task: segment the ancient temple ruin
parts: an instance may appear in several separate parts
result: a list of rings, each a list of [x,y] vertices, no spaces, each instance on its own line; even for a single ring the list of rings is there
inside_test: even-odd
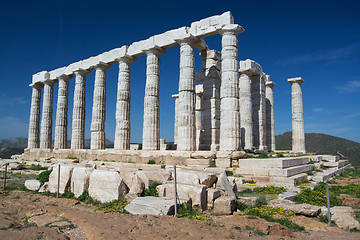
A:
[[[153,157],[163,163],[182,163],[197,154],[195,158],[232,160],[238,151],[245,149],[275,151],[275,135],[273,88],[275,84],[263,71],[261,66],[255,61],[248,59],[239,62],[237,36],[245,30],[240,25],[236,24],[230,12],[226,12],[221,15],[214,16],[192,23],[190,27],[181,27],[126,46],[120,47],[52,71],[44,71],[34,74],[31,85],[32,94],[28,141],[28,147],[25,151],[24,158],[31,159],[42,157],[73,157],[90,160],[101,159],[141,162]],[[160,140],[159,127],[159,102],[160,56],[167,53],[165,49],[180,45],[180,63],[179,92],[172,95],[175,100],[175,113],[174,146],[168,147]],[[131,63],[142,55],[146,55],[146,80],[144,104],[142,150],[134,150],[130,148],[130,76]],[[116,108],[116,124],[114,149],[105,149],[106,73],[108,69],[118,63],[119,67]],[[85,130],[85,85],[86,77],[93,69],[95,73],[91,128]],[[205,41],[206,37],[219,33],[222,37],[222,47],[221,52],[209,49]],[[68,120],[68,85],[75,75],[75,85],[73,109],[73,118]],[[55,125],[55,136],[52,136],[53,89],[57,84],[58,90]],[[195,72],[195,64],[194,51],[195,47],[201,51],[203,71]],[[91,149],[84,149],[85,133],[91,131]],[[67,146],[68,123],[71,123],[71,146]],[[293,96],[293,105],[303,103]],[[41,96],[43,101],[40,121],[40,106]],[[305,149],[300,146],[294,149],[301,152]],[[300,109],[297,108],[295,115],[300,116]],[[300,87],[293,83],[293,89]],[[297,117],[299,124],[304,121]],[[302,129],[297,136],[304,134]]]

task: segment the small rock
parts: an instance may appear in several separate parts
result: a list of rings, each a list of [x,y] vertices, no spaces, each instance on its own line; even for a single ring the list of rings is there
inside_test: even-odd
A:
[[[136,197],[132,202],[125,207],[125,210],[132,214],[139,215],[149,214],[150,215],[170,215],[174,214],[174,200],[172,199],[167,198],[151,197]]]
[[[28,222],[33,223],[35,223],[37,226],[42,227],[40,226],[45,226],[51,223],[62,221],[62,218],[49,214],[43,214],[45,215],[34,216],[29,219]]]
[[[40,189],[41,183],[40,185],[40,181],[36,180],[32,179],[34,180],[26,180],[24,184],[26,188],[32,191],[36,191]]]
[[[216,188],[219,189],[224,190],[226,195],[227,196],[236,197],[234,192],[233,189],[233,188],[230,184],[225,171],[219,175],[218,178],[216,185]]]

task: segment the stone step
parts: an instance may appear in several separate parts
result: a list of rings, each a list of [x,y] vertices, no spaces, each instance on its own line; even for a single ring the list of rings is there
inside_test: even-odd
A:
[[[253,166],[240,167],[236,169],[235,170],[235,175],[240,175],[247,176],[251,175],[260,176],[264,176],[285,177],[289,177],[294,175],[311,171],[314,169],[314,165],[300,165],[302,166],[298,166],[286,168],[257,168]]]
[[[322,162],[323,166],[331,168],[338,167],[336,168],[341,168],[348,164],[348,160],[340,160],[337,162]]]
[[[256,159],[240,159],[238,160],[240,168],[242,166],[244,166],[254,168],[267,168],[265,169],[274,168],[286,168],[298,166],[306,164],[309,162],[309,158],[310,157],[306,156],[305,157],[301,157],[283,158],[276,158]]]
[[[273,179],[274,185],[288,187],[293,187],[301,183],[306,181],[307,179],[307,174],[305,173],[301,173],[290,177],[274,177]]]
[[[212,164],[212,160],[210,159],[198,159],[188,158],[190,159],[186,159],[186,165],[191,166],[208,166]]]
[[[326,160],[330,162],[335,162],[339,161],[339,156],[331,155],[322,155],[322,160]]]
[[[352,166],[349,164],[345,166],[338,169],[334,169],[324,170],[323,172],[319,172],[314,175],[315,176],[310,176],[311,180],[314,180],[316,182],[325,182],[331,179],[334,175],[338,174],[345,169],[349,168]]]

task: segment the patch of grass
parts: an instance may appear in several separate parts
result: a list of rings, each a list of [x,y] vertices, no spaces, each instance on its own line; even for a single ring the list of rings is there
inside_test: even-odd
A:
[[[144,189],[144,190],[142,194],[141,195],[142,197],[147,196],[152,196],[157,197],[159,196],[157,191],[156,188],[157,186],[162,185],[162,183],[156,182],[152,183],[149,187],[150,188]]]
[[[227,176],[233,176],[235,174],[231,171],[227,170],[225,171]]]
[[[312,176],[316,174],[312,171],[308,172],[305,173],[309,176]]]
[[[84,202],[84,203],[93,205],[97,206],[101,204],[101,202],[92,198],[89,194],[88,191],[84,191],[77,199],[79,201]]]
[[[286,188],[284,187],[276,187],[273,185],[267,185],[269,186],[262,187],[258,187],[253,190],[254,193],[257,194],[280,194],[286,191]]]
[[[255,207],[260,207],[266,205],[267,205],[267,201],[265,197],[263,196],[259,196],[261,197],[257,198],[254,204]]]
[[[255,181],[251,179],[252,180],[244,180],[244,183],[249,184],[256,184],[256,181]]]
[[[14,197],[11,198],[13,199],[20,199],[22,197],[18,196],[14,196]]]
[[[35,179],[39,180],[41,185],[45,184],[44,183],[49,181],[49,176],[52,171],[53,170],[46,170],[48,171],[44,171],[39,174],[39,176]]]
[[[237,204],[236,209],[242,211],[243,211],[248,208],[251,207],[251,206],[239,201],[237,201]]]
[[[274,215],[279,214],[286,217],[295,216],[294,212],[287,210],[284,209],[279,207],[275,207],[261,206],[262,207],[257,207],[249,208],[244,211],[245,214],[249,215],[256,216],[260,217],[264,215]]]
[[[75,197],[74,193],[70,192],[72,191],[69,191],[65,192],[62,196],[61,194],[61,198],[64,198],[75,199]]]
[[[25,168],[29,170],[35,170],[33,171],[44,170],[48,170],[48,168],[46,167],[42,167],[41,165],[37,164],[38,165],[33,164],[29,166],[28,164]]]
[[[150,160],[146,163],[149,164],[156,164],[155,160]]]
[[[247,225],[246,224],[245,230],[252,231],[255,235],[260,236],[264,236],[267,234],[258,229],[253,227],[251,227]]]
[[[317,218],[317,220],[324,223],[328,223],[329,221],[328,215],[326,215],[320,214]],[[332,220],[331,219],[331,224],[334,225],[336,225],[334,221]]]
[[[195,220],[201,220],[208,221],[213,219],[209,218],[211,217],[205,216],[198,211],[192,208],[192,206],[188,203],[184,203],[178,206],[178,215],[176,215],[180,218],[187,218]]]
[[[242,231],[240,226],[235,226],[234,229],[240,231]]]
[[[312,205],[321,206],[325,206],[327,205],[326,192],[326,184],[324,183],[320,183],[312,190],[309,188],[302,189],[300,193],[295,197],[294,201],[297,203],[307,203]],[[332,191],[330,186],[329,192],[330,198],[330,203],[331,207],[336,206],[342,205],[342,201],[341,200],[337,198],[336,194]]]
[[[214,163],[213,163],[207,167],[211,168],[216,168],[216,164]]]
[[[49,191],[47,191],[41,194],[49,197],[56,197],[56,193],[52,193]]]
[[[123,198],[122,198],[118,200],[114,200],[110,202],[100,204],[100,206],[95,210],[99,210],[109,212],[125,213],[129,213],[124,209],[127,204],[126,200]]]

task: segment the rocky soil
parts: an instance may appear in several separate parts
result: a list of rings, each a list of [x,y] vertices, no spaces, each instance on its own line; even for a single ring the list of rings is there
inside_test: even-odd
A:
[[[138,216],[100,211],[96,211],[94,206],[71,199],[55,198],[23,191],[2,191],[0,195],[0,239],[250,239],[277,239],[281,238],[286,239],[294,238],[299,239],[360,239],[360,233],[350,233],[336,227],[328,228],[326,224],[318,222],[317,220],[301,216],[292,217],[294,222],[305,227],[306,232],[293,232],[280,224],[268,222],[260,218],[247,216],[236,213],[231,216],[216,216],[210,221],[194,220],[169,216],[152,216],[148,215]]]

